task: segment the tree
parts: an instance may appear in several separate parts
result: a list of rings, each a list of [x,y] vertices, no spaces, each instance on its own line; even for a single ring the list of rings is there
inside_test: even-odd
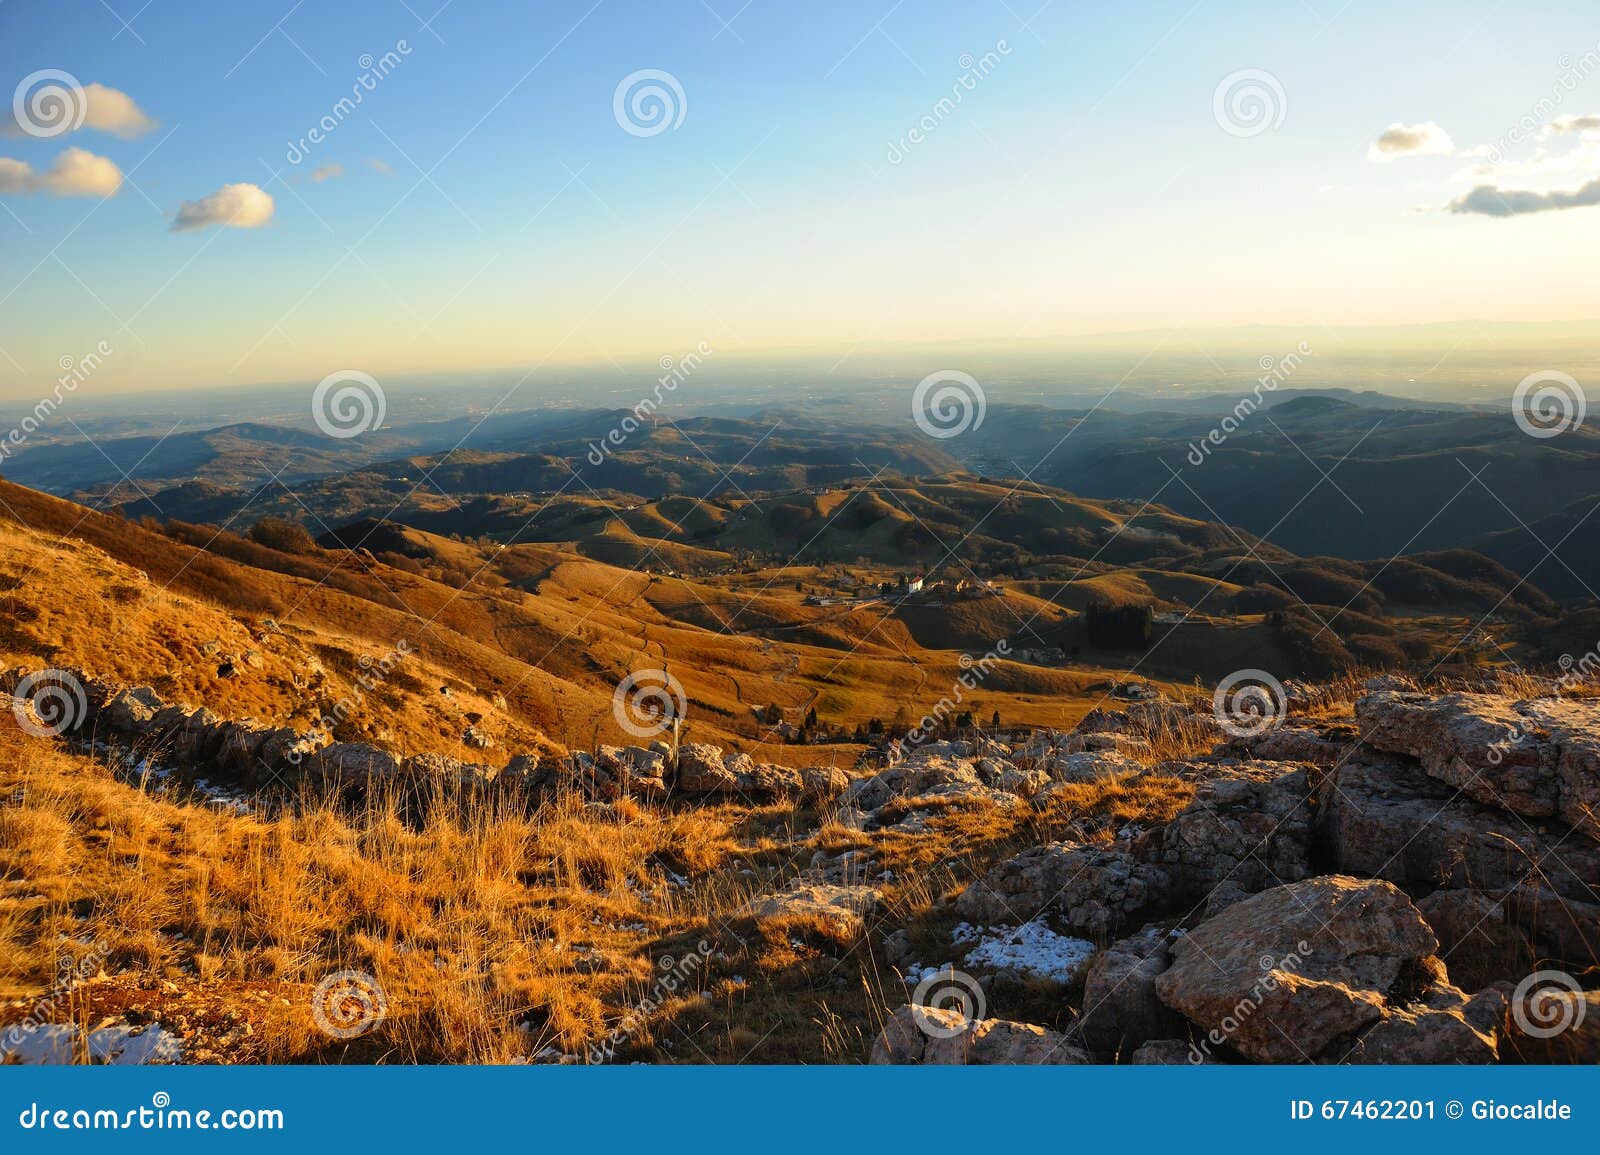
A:
[[[1144,648],[1148,646],[1152,638],[1154,613],[1151,605],[1131,603],[1115,604],[1097,599],[1088,604],[1085,611],[1085,626],[1090,644],[1096,648],[1113,649]]]
[[[310,553],[317,549],[315,542],[307,530],[299,524],[280,517],[266,516],[254,524],[247,533],[250,540],[265,547],[289,553]]]

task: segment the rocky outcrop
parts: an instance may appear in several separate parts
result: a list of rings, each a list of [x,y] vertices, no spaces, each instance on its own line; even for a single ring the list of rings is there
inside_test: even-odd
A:
[[[675,767],[669,777],[675,791],[680,795],[710,797],[738,797],[754,802],[769,802],[795,799],[813,801],[833,799],[843,793],[850,784],[849,776],[842,770],[828,766],[797,768],[782,765],[757,763],[748,755],[741,752],[724,752],[720,747],[701,743],[684,743],[679,749]]]
[[[1420,770],[1397,762],[1346,765],[1327,778],[1319,796],[1319,838],[1334,869],[1348,874],[1384,878],[1414,893],[1424,894],[1438,887],[1501,891],[1518,885],[1532,873],[1542,877],[1550,888],[1568,899],[1586,900],[1600,880],[1600,853],[1588,840],[1544,834],[1528,822],[1476,802]]]
[[[1484,892],[1468,889],[1444,889],[1417,900],[1416,905],[1439,941],[1439,953],[1454,981],[1469,990],[1482,990],[1506,975],[1527,973],[1532,967],[1534,952],[1528,936],[1512,921],[1510,903]]]
[[[1594,840],[1600,841],[1600,703],[1557,698],[1521,701],[1493,695],[1460,693],[1435,696],[1419,693],[1380,691],[1363,696],[1355,706],[1366,744],[1380,750],[1405,754],[1417,760],[1424,772],[1479,802],[1533,820],[1556,818]]]
[[[305,782],[340,790],[381,782],[486,785],[501,776],[498,768],[428,753],[402,757],[370,743],[328,742],[324,734],[264,725],[249,719],[226,721],[207,708],[165,702],[150,686],[114,688],[79,670],[62,670],[33,684],[35,694],[45,684],[65,685],[78,702],[61,734],[122,742],[160,762],[257,787]],[[13,669],[0,676],[0,690],[15,693],[27,672]],[[522,755],[523,771],[507,780],[523,783],[536,761]]]
[[[1441,985],[1428,992],[1421,1002],[1409,1006],[1389,1008],[1383,1018],[1360,1037],[1342,1060],[1350,1063],[1419,1064],[1487,1064],[1499,1060],[1498,1038],[1508,1004],[1504,991],[1490,988],[1472,999],[1453,986]]]

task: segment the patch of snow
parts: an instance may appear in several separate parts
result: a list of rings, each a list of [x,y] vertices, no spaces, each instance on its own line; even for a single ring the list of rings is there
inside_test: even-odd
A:
[[[977,943],[965,956],[967,965],[1029,977],[1042,978],[1064,983],[1072,981],[1086,968],[1096,949],[1088,940],[1060,935],[1042,923],[1034,921],[1015,928],[997,927],[978,932]]]
[[[155,1023],[144,1027],[109,1025],[88,1031],[85,1048],[92,1063],[115,1065],[169,1064],[179,1062],[182,1056],[182,1039]],[[0,1059],[31,1065],[65,1065],[75,1062],[75,1046],[80,1038],[78,1027],[70,1024],[43,1024],[35,1029],[21,1032],[10,1030],[0,1031]]]

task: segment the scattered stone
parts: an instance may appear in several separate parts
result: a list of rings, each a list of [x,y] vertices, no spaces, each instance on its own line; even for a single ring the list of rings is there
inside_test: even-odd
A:
[[[871,1064],[980,1065],[1030,1065],[1059,1064],[1084,1065],[1093,1062],[1089,1055],[1068,1042],[1066,1036],[1043,1027],[997,1019],[970,1022],[958,1011],[942,1008],[905,1005],[895,1011],[872,1046]]]
[[[882,898],[881,892],[872,887],[817,884],[798,886],[784,892],[754,898],[737,912],[736,917],[747,917],[761,921],[799,919],[822,919],[832,923],[837,931],[847,936],[857,934],[865,930],[865,917],[874,910]]]

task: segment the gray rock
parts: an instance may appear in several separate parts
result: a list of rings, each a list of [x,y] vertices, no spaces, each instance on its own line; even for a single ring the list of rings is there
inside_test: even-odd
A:
[[[1438,942],[1405,894],[1388,883],[1329,875],[1272,888],[1236,904],[1172,943],[1173,964],[1154,980],[1159,998],[1207,1032],[1207,1041],[1263,1062],[1312,1061],[1344,1038],[1383,1019],[1392,998],[1405,999],[1412,987],[1438,981],[1444,970],[1433,957]]]
[[[1126,1054],[1151,1039],[1167,1038],[1182,1033],[1185,1028],[1182,1018],[1165,1005],[1156,994],[1155,978],[1169,967],[1171,959],[1165,932],[1153,927],[1140,934],[1117,942],[1094,957],[1086,977],[1081,1013],[1073,1031],[1091,1051]]]
[[[956,902],[961,916],[976,924],[1022,924],[1048,911],[1066,930],[1105,940],[1133,916],[1164,904],[1170,897],[1170,881],[1164,869],[1136,861],[1124,852],[1069,842],[1057,842],[1030,849],[995,867],[981,880],[972,883]]]
[[[996,1019],[968,1022],[958,1011],[942,1008],[905,1005],[895,1011],[873,1044],[870,1062],[874,1064],[975,1065],[1033,1065],[1058,1064],[1085,1065],[1093,1062],[1089,1055],[1070,1044],[1064,1035],[1039,1026]]]

